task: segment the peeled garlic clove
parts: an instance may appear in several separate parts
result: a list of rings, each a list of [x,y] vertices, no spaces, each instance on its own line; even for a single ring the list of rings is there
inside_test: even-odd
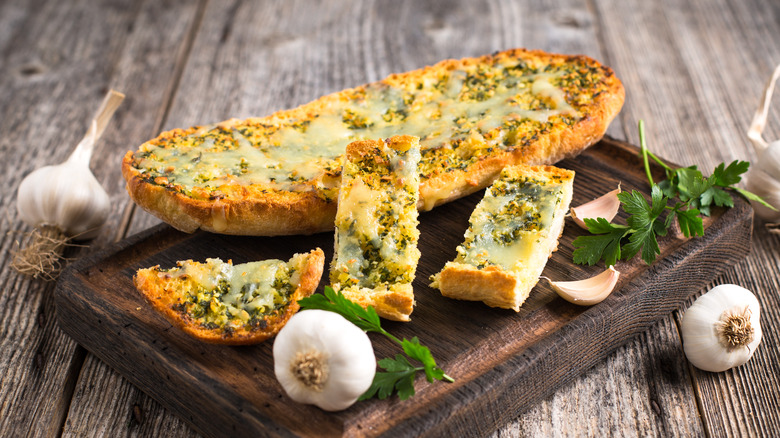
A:
[[[617,196],[621,191],[620,186],[618,188],[589,202],[570,209],[570,213],[573,220],[583,229],[589,229],[583,219],[595,219],[600,217],[610,221],[616,216],[620,206],[620,202]]]
[[[607,270],[593,277],[587,279],[575,281],[553,281],[546,277],[544,277],[560,297],[573,304],[585,306],[593,305],[602,301],[611,294],[617,283],[620,273],[615,270],[613,266],[609,266]]]
[[[718,285],[697,299],[685,312],[681,325],[684,352],[689,361],[698,368],[706,371],[719,372],[744,364],[750,359],[761,341],[762,335],[760,324],[760,305],[754,294],[745,288],[731,284]]]

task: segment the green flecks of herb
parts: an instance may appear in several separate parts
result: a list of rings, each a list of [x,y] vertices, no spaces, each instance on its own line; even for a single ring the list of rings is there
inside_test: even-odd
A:
[[[365,117],[359,115],[352,110],[346,109],[342,116],[342,121],[348,128],[353,130],[358,129],[365,129],[370,127],[374,124]]]
[[[378,366],[386,371],[377,372],[370,388],[358,400],[366,400],[376,396],[382,400],[397,392],[402,401],[414,395],[414,378],[418,372],[423,371],[428,381],[441,380],[449,382],[455,382],[436,363],[434,358],[428,347],[421,345],[417,337],[401,340],[388,332],[381,327],[380,320],[374,308],[370,306],[366,309],[344,297],[342,293],[336,292],[331,287],[325,287],[324,294],[316,294],[298,301],[302,309],[318,309],[335,312],[339,314],[366,332],[375,332],[385,336],[401,346],[406,356],[398,354],[393,358],[385,358],[378,361]],[[419,362],[420,366],[413,364],[409,359]]]
[[[695,166],[672,169],[647,149],[644,131],[644,123],[640,119],[639,126],[640,147],[646,175],[651,186],[651,203],[638,191],[624,192],[617,195],[623,209],[629,215],[625,225],[612,224],[604,218],[588,219],[584,221],[591,235],[581,236],[574,240],[573,259],[575,263],[592,265],[603,259],[607,266],[614,265],[617,260],[629,260],[641,251],[641,258],[648,264],[653,263],[660,250],[657,240],[657,236],[665,236],[676,218],[681,231],[685,237],[704,236],[704,231],[702,215],[710,216],[712,204],[721,207],[733,207],[733,200],[726,190],[733,190],[745,197],[771,207],[758,196],[735,186],[749,167],[749,162],[735,161],[728,165],[720,163],[709,177],[705,177]],[[665,171],[667,179],[657,184],[653,180],[649,165],[650,158],[656,161]]]

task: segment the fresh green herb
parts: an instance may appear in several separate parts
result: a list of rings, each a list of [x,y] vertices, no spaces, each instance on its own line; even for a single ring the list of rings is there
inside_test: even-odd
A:
[[[405,356],[398,354],[393,358],[386,358],[378,361],[379,366],[386,371],[377,372],[370,388],[359,399],[365,400],[376,396],[381,399],[386,399],[396,390],[400,399],[404,400],[415,394],[413,382],[417,372],[424,371],[428,381],[443,380],[450,382],[455,380],[445,374],[442,369],[438,367],[429,349],[421,344],[417,337],[400,340],[382,328],[380,324],[380,320],[374,308],[370,306],[366,309],[348,299],[340,292],[336,292],[330,287],[325,287],[324,294],[316,294],[298,301],[302,309],[317,309],[335,312],[365,331],[379,333],[400,344],[406,356],[419,362],[423,366],[415,366]]]
[[[717,166],[710,177],[706,177],[694,166],[673,169],[647,149],[644,131],[644,123],[640,119],[639,126],[640,146],[645,169],[651,188],[650,204],[638,190],[617,194],[624,211],[629,214],[625,225],[612,224],[603,218],[584,220],[591,235],[578,237],[574,241],[573,259],[575,263],[593,265],[603,259],[607,266],[614,265],[617,260],[629,260],[641,251],[641,258],[648,264],[653,263],[660,250],[657,240],[657,236],[666,236],[675,218],[684,237],[702,236],[704,232],[702,215],[709,216],[713,205],[720,207],[733,207],[733,200],[726,190],[734,190],[746,198],[773,208],[758,196],[735,186],[749,167],[749,162],[736,160],[727,166],[723,163]],[[649,165],[651,158],[665,170],[666,179],[657,184],[653,180]]]

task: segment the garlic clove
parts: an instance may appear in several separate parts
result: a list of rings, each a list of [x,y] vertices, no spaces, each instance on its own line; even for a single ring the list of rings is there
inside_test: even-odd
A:
[[[575,281],[554,281],[546,277],[541,277],[547,280],[551,287],[557,292],[560,297],[573,304],[585,306],[593,305],[602,301],[611,294],[617,283],[620,273],[613,266],[609,266],[607,270],[593,277],[587,279]]]
[[[685,312],[681,325],[684,352],[689,361],[696,367],[705,371],[720,372],[746,363],[753,355],[761,341],[762,333],[760,322],[760,305],[754,294],[746,289],[731,283],[717,286],[697,299]]]
[[[570,215],[577,225],[584,229],[589,229],[583,219],[595,219],[600,217],[610,221],[616,216],[620,206],[620,202],[617,196],[621,191],[620,186],[618,188],[589,202],[570,209]]]

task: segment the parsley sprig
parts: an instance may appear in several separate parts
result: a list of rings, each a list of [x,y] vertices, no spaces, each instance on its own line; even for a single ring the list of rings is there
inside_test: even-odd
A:
[[[575,263],[593,265],[603,259],[607,266],[614,265],[617,260],[628,260],[641,252],[642,261],[651,265],[660,251],[657,236],[666,236],[675,218],[684,237],[703,236],[704,232],[702,215],[709,216],[713,206],[733,208],[733,199],[726,190],[733,190],[750,200],[756,201],[770,208],[775,209],[755,194],[735,186],[749,167],[749,162],[736,160],[728,165],[721,162],[707,178],[696,167],[672,168],[647,149],[644,131],[644,122],[639,120],[640,149],[647,177],[651,187],[651,198],[649,203],[642,193],[635,190],[618,194],[623,210],[629,215],[625,225],[613,224],[603,218],[584,220],[591,234],[574,239],[573,259]],[[651,158],[665,170],[666,179],[656,184],[653,179],[649,164]]]
[[[302,309],[317,309],[336,312],[366,332],[373,332],[382,334],[400,345],[406,355],[398,354],[393,358],[385,358],[378,361],[378,365],[386,371],[377,372],[370,387],[358,400],[366,400],[376,396],[380,399],[385,399],[396,391],[401,400],[405,400],[415,394],[414,381],[417,372],[424,371],[428,381],[441,380],[455,382],[438,367],[428,347],[421,345],[417,336],[410,339],[399,339],[381,327],[380,320],[374,308],[370,306],[366,309],[348,299],[340,292],[336,292],[330,287],[325,287],[323,294],[316,294],[298,301]],[[422,365],[417,366],[410,362],[407,357],[418,362]]]

